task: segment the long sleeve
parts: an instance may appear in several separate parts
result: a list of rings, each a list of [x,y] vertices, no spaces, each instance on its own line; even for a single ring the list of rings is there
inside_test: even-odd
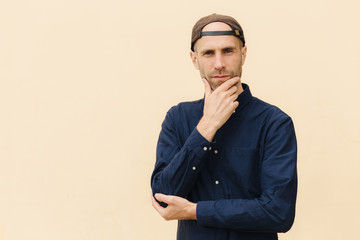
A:
[[[210,144],[197,130],[195,126],[183,144],[180,138],[178,131],[175,127],[174,120],[179,121],[178,113],[173,106],[167,114],[162,126],[157,146],[156,163],[151,179],[151,183],[153,194],[157,193],[161,193],[169,195],[175,195],[185,197],[192,190],[203,164],[209,153]]]
[[[291,118],[286,116],[279,120],[272,122],[268,128],[265,139],[264,144],[260,175],[260,180],[262,192],[259,198],[247,199],[225,199],[210,201],[199,201],[197,207],[197,223],[202,226],[237,230],[242,231],[269,232],[284,232],[289,230],[292,225],[295,214],[295,207],[297,187],[297,173],[296,169],[297,153],[297,146],[294,128]]]
[[[213,142],[209,142],[197,131],[196,126],[202,117],[204,104],[203,100],[181,103],[169,110],[162,125],[158,141],[155,167],[151,179],[152,194],[161,193],[183,197],[197,204],[196,215],[198,220],[178,220],[178,239],[227,239],[231,240],[240,239],[277,239],[277,232],[287,232],[294,222],[297,187],[297,143],[292,119],[278,108],[252,96],[249,87],[243,83],[244,91],[240,94],[237,100],[239,104],[236,110],[227,121],[217,132],[214,137]],[[166,204],[160,203],[164,208]]]

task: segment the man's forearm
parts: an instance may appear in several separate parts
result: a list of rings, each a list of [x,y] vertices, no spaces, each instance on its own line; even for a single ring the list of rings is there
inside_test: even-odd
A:
[[[153,196],[152,199],[152,204],[153,206],[165,220],[197,220],[196,213],[197,204],[189,201],[187,199],[176,196],[167,195],[161,194],[155,194],[155,196],[157,200],[163,202],[167,204],[167,207],[165,208],[159,205],[159,204],[155,199]]]
[[[193,131],[187,139],[183,146],[178,145],[176,137],[170,137],[172,131],[169,127],[169,123],[165,122],[162,130],[160,134],[157,150],[157,159],[151,179],[151,186],[154,193],[161,193],[169,195],[186,196],[193,188],[199,173],[203,165],[204,159],[208,159],[210,143],[195,129]],[[176,152],[173,150],[180,147],[180,150]]]
[[[212,141],[217,131],[218,130],[214,127],[208,122],[203,118],[199,121],[199,122],[196,128],[197,128],[198,132],[207,140],[210,142]]]
[[[203,79],[205,90],[205,96],[204,103],[203,116],[197,125],[197,129],[202,136],[210,142],[212,141],[218,129],[229,119],[231,115],[239,104],[236,100],[238,96],[243,90],[240,81],[240,77],[234,77],[223,84],[214,91],[212,91],[208,81],[205,79]],[[240,87],[236,86],[240,84]]]

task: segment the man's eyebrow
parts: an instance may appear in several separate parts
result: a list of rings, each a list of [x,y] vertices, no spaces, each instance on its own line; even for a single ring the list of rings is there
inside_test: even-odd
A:
[[[200,54],[203,54],[210,51],[211,52],[215,51],[213,50],[215,49],[204,49],[200,51]]]
[[[221,49],[222,51],[225,50],[231,49],[232,50],[237,48],[233,46],[228,46],[226,47],[225,47]]]
[[[237,48],[234,46],[227,46],[222,48],[221,47],[221,51],[227,50],[231,49],[229,50],[233,50]],[[216,50],[209,48],[208,49],[204,49],[200,51],[200,54],[203,54],[209,51],[213,52],[214,51]]]

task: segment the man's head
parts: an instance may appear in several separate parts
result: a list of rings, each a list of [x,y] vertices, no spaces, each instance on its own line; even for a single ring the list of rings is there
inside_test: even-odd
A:
[[[246,57],[246,49],[244,35],[241,27],[235,19],[231,17],[217,14],[213,14],[200,19],[194,26],[192,34],[191,50],[190,54],[194,65],[200,72],[201,77],[207,79],[213,90],[229,79],[237,76],[241,77],[242,67]]]

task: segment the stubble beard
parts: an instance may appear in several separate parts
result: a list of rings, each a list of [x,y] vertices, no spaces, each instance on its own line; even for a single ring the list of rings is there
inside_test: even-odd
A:
[[[201,74],[203,75],[202,77],[208,80],[209,84],[210,84],[211,88],[213,91],[224,83],[230,79],[235,77],[237,76],[241,78],[242,72],[240,69],[237,73],[235,72],[231,72],[224,71],[218,72],[220,71],[214,72],[206,76],[205,74]],[[212,77],[217,75],[229,75],[229,77],[227,80],[223,81],[218,81]],[[234,86],[237,85],[236,83]]]

